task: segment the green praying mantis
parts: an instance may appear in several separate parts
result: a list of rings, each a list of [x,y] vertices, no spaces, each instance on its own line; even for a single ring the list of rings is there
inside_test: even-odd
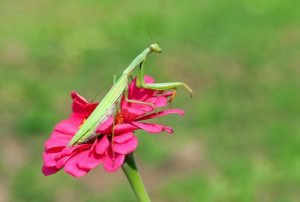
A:
[[[123,94],[126,101],[128,102],[149,105],[153,104],[149,103],[133,100],[128,99],[128,89],[129,81],[132,75],[135,68],[139,66],[140,70],[137,76],[136,84],[138,88],[143,88],[148,89],[165,91],[166,90],[174,90],[173,95],[174,97],[177,87],[182,86],[188,90],[192,95],[193,91],[188,85],[182,82],[155,83],[145,83],[144,78],[144,74],[145,62],[148,55],[153,52],[158,53],[162,51],[158,44],[152,44],[147,48],[133,60],[130,64],[123,72],[121,76],[102,100],[99,104],[90,115],[87,119],[81,126],[77,132],[70,141],[69,146],[73,146],[87,142],[98,135],[95,132],[96,128],[106,120],[112,115],[116,107],[116,105],[120,100]]]

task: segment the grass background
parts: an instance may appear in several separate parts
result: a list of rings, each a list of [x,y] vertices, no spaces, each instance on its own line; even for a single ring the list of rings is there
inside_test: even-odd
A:
[[[53,201],[59,202],[78,201],[136,201],[122,171],[112,174],[107,173],[100,166],[78,181],[63,172],[46,178],[41,174],[43,144],[58,121],[67,117],[70,112],[70,91],[75,90],[90,100],[97,95],[104,96],[113,81],[113,74],[119,75],[130,61],[143,49],[154,40],[163,48],[163,54],[149,57],[147,72],[159,81],[185,81],[191,85],[197,95],[188,100],[188,94],[180,89],[173,106],[186,109],[185,117],[169,117],[162,120],[174,128],[175,133],[172,137],[164,134],[154,136],[138,132],[139,146],[136,153],[140,170],[153,201],[166,201],[249,202],[253,201],[270,202],[295,202],[300,200],[299,188],[300,184],[300,78],[300,2],[289,0],[246,0],[236,1],[232,0],[142,1],[104,1],[88,0],[84,1],[16,0],[0,0],[0,133],[1,137],[0,158],[0,201],[26,202]]]

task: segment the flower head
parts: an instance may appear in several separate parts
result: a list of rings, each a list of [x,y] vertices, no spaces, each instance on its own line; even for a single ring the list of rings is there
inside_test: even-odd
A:
[[[180,109],[173,109],[158,111],[155,109],[168,105],[168,99],[173,93],[146,89],[136,87],[136,79],[129,85],[128,94],[128,98],[132,100],[148,103],[149,104],[140,104],[127,102],[123,97],[120,104],[120,109],[115,115],[110,117],[104,122],[97,127],[96,132],[97,136],[88,142],[70,147],[67,146],[74,135],[91,113],[97,107],[98,103],[90,103],[84,98],[75,92],[70,93],[73,100],[72,108],[72,112],[69,118],[60,122],[55,126],[50,138],[46,141],[43,156],[44,164],[42,170],[45,175],[51,175],[63,168],[69,174],[75,177],[79,177],[84,175],[97,166],[102,163],[105,170],[112,172],[118,170],[124,162],[125,156],[133,152],[136,148],[138,144],[138,140],[133,131],[141,129],[149,133],[158,133],[165,131],[168,133],[174,133],[171,127],[160,124],[149,123],[143,122],[146,120],[170,114],[176,114],[183,115],[184,111]],[[146,83],[153,83],[154,81],[151,77],[145,76]]]

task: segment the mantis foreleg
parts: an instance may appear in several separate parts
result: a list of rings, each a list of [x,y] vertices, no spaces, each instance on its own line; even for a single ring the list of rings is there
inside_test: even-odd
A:
[[[152,84],[145,83],[144,79],[144,75],[145,61],[143,61],[140,65],[140,69],[139,73],[137,77],[137,81],[136,83],[138,88],[143,88],[155,90],[169,90],[173,89],[174,91],[174,93],[172,97],[174,98],[176,89],[180,86],[182,86],[188,90],[190,92],[191,96],[193,95],[193,91],[192,90],[186,83],[180,82],[176,82],[158,83],[150,83]]]

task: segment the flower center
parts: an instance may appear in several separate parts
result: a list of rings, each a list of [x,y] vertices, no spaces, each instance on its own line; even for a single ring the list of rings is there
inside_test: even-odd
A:
[[[119,111],[116,116],[116,120],[115,118],[116,122],[116,124],[124,123],[123,122],[124,120],[122,115]]]

